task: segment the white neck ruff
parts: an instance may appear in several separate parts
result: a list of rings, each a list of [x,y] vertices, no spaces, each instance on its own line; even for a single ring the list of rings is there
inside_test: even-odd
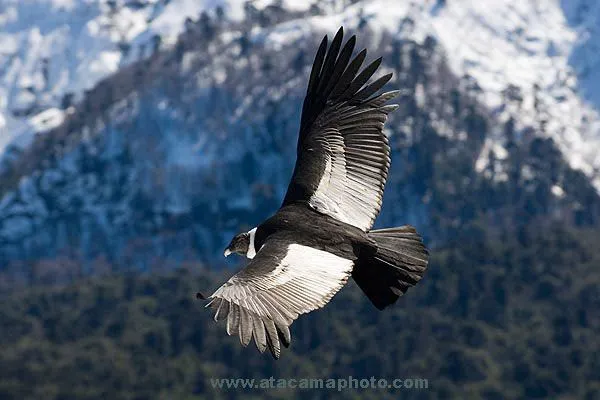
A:
[[[248,232],[248,233],[250,237],[250,242],[246,256],[247,258],[252,259],[253,259],[256,254],[255,245],[255,236],[257,228],[256,227],[249,231]]]

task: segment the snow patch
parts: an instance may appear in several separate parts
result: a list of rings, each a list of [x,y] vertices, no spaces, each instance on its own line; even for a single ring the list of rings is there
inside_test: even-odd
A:
[[[47,125],[39,126],[39,117],[46,110],[55,110],[59,108],[66,96],[72,96],[75,101],[101,80],[126,65],[148,55],[156,35],[161,37],[163,46],[173,44],[185,27],[184,21],[188,18],[196,20],[204,9],[212,13],[218,6],[224,9],[226,18],[241,19],[244,15],[244,0],[146,0],[133,7],[130,2],[122,1],[108,2],[104,0],[0,0],[0,156],[9,144],[21,145],[28,144],[38,128],[46,131]],[[16,140],[20,134],[28,138]]]
[[[563,198],[565,195],[563,188],[557,185],[553,185],[551,188],[551,192],[554,193],[552,194],[558,198]]]

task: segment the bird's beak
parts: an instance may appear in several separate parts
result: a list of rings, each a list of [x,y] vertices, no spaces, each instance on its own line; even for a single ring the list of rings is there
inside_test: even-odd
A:
[[[228,257],[231,253],[231,250],[227,249],[225,249],[224,253],[224,257]]]

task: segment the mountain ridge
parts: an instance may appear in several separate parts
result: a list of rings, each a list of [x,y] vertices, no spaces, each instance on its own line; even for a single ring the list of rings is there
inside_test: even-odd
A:
[[[442,44],[435,36],[425,35],[421,40],[384,30],[356,3],[344,11],[355,19],[319,14],[310,17],[311,25],[297,17],[302,11],[287,11],[284,6],[247,9],[247,17],[233,21],[211,16],[189,23],[176,44],[124,68],[89,91],[62,125],[41,136],[6,166],[0,182],[4,195],[0,205],[0,257],[7,265],[24,259],[28,262],[64,254],[87,263],[90,270],[96,259],[130,260],[131,268],[151,269],[153,256],[175,266],[191,258],[219,264],[219,250],[233,233],[257,223],[278,207],[292,169],[301,100],[314,49],[328,26],[342,24],[359,36],[359,45],[370,49],[369,55],[384,56],[382,71],[396,73],[389,87],[401,89],[400,110],[391,115],[387,131],[393,148],[392,167],[379,223],[387,225],[413,223],[423,230],[428,240],[441,243],[461,233],[461,226],[481,218],[492,226],[520,226],[533,219],[555,218],[573,224],[593,224],[599,219],[600,199],[589,178],[569,165],[553,140],[543,133],[541,123],[523,127],[507,110],[519,101],[519,92],[509,85],[502,91],[507,100],[499,110],[482,100],[482,89],[471,75],[455,75]],[[416,23],[405,17],[404,26]]]

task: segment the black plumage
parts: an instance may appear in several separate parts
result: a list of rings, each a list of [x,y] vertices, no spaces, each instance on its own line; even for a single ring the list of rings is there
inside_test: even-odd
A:
[[[351,276],[377,308],[382,309],[393,303],[422,277],[428,265],[427,251],[415,229],[409,226],[379,230],[370,230],[381,208],[383,192],[390,164],[390,147],[383,130],[388,113],[396,109],[398,105],[386,105],[398,92],[378,93],[393,75],[388,74],[368,83],[380,65],[381,57],[359,71],[366,57],[366,50],[362,50],[352,59],[356,39],[353,35],[343,46],[343,30],[339,29],[328,48],[327,36],[318,48],[310,75],[302,112],[295,167],[284,201],[276,214],[249,232],[240,234],[233,239],[225,254],[236,252],[252,259],[249,264],[211,295],[209,304],[215,311],[215,320],[225,320],[228,334],[237,334],[244,346],[253,339],[261,353],[268,348],[275,358],[279,357],[282,345],[287,348],[291,341],[289,326],[300,315],[324,306]]]

